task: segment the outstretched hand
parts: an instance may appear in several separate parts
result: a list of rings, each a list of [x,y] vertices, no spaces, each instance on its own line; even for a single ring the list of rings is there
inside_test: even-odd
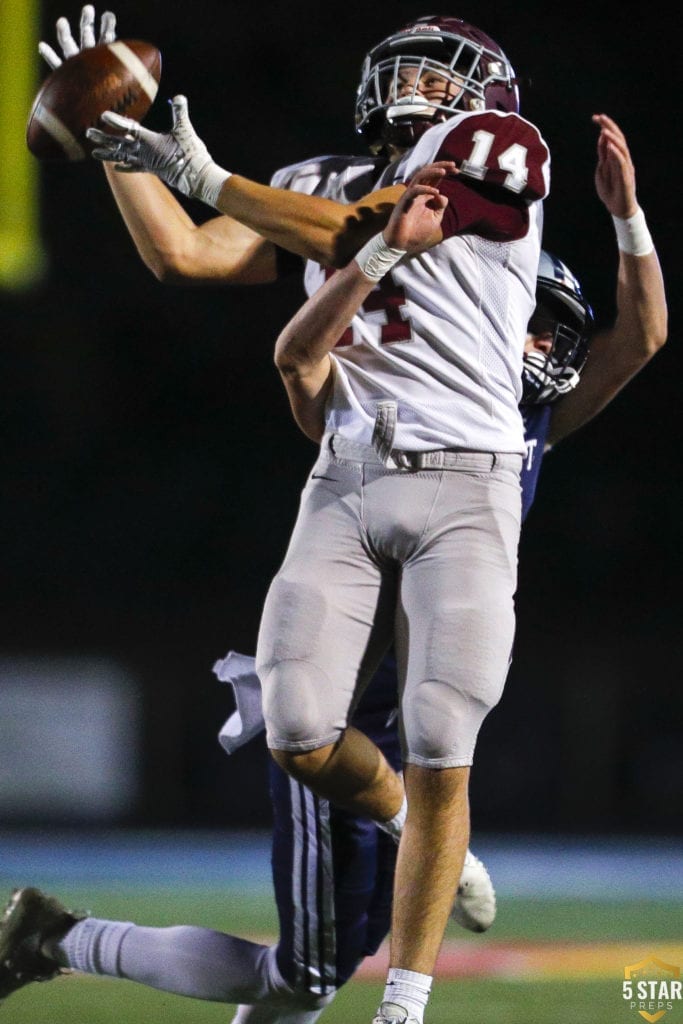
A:
[[[591,118],[600,129],[597,145],[597,164],[595,174],[595,186],[598,196],[612,216],[626,219],[633,216],[638,211],[638,203],[636,197],[635,171],[625,136],[614,120],[604,114],[596,114]]]
[[[424,166],[413,177],[395,207],[383,234],[387,245],[414,254],[425,250],[442,240],[441,222],[449,200],[439,192],[437,185],[446,175],[458,173],[455,163],[448,161],[439,161]]]
[[[115,163],[116,170],[127,172],[136,171],[149,171],[185,195],[206,200],[206,190],[215,165],[205,145],[195,131],[189,117],[188,103],[185,96],[179,95],[172,99],[172,128],[170,132],[160,133],[145,128],[139,122],[110,111],[105,111],[100,118],[104,124],[116,129],[119,134],[112,134],[96,128],[87,129],[86,136],[97,145],[92,154],[98,160]]]
[[[80,44],[76,43],[72,33],[69,21],[66,17],[60,17],[56,24],[57,41],[62,51],[64,60],[71,58],[83,50],[91,48],[98,44],[112,43],[116,38],[116,17],[114,13],[106,11],[102,14],[100,22],[100,34],[97,40],[95,34],[95,8],[91,5],[86,5],[82,8],[80,20]],[[52,46],[45,42],[40,42],[38,46],[39,53],[53,70],[60,66],[63,62]]]

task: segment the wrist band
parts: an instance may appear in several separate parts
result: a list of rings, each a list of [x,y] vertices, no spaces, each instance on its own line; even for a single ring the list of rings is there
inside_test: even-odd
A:
[[[355,259],[363,273],[372,281],[378,281],[406,254],[406,250],[397,249],[387,246],[382,233],[380,232],[369,240],[356,254]]]
[[[632,255],[643,256],[654,251],[654,245],[642,209],[638,208],[636,214],[629,218],[612,217],[616,232],[618,248],[621,252]]]
[[[195,197],[207,204],[215,208],[224,182],[231,176],[232,172],[227,171],[211,161],[200,173],[195,190]]]

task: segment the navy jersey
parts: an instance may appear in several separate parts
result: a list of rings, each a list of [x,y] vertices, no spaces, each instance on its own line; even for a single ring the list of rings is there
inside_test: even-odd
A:
[[[526,451],[521,474],[522,500],[522,522],[524,522],[533,502],[548,435],[552,410],[552,404],[519,406],[523,420]]]

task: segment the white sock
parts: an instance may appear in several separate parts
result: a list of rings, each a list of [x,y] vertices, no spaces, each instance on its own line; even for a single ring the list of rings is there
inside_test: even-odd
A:
[[[90,917],[76,923],[56,945],[52,954],[63,965],[82,972],[125,978],[162,990],[199,999],[235,1003],[251,1003],[288,993],[289,988],[280,977],[275,965],[274,948],[208,929],[189,926],[161,928],[141,927],[129,922],[110,921]]]
[[[398,842],[399,842],[407,814],[407,799],[404,793],[402,804],[397,814],[388,821],[383,822],[375,821],[378,827],[393,837]]]
[[[424,1012],[429,996],[432,983],[432,977],[421,973],[395,968],[389,968],[386,985],[382,1002],[392,1002],[406,1009],[412,1017],[422,1024]]]

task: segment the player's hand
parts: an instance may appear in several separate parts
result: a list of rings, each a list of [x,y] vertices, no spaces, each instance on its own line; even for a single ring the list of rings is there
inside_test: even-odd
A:
[[[386,244],[391,247],[405,250],[411,255],[425,250],[442,240],[441,222],[449,200],[438,191],[438,182],[447,175],[459,173],[456,166],[452,161],[439,161],[422,167],[413,177],[395,207],[383,234]]]
[[[179,95],[172,100],[172,128],[170,132],[160,133],[145,128],[138,122],[112,111],[105,111],[100,118],[103,123],[117,130],[117,135],[95,128],[87,129],[86,136],[97,145],[92,154],[97,159],[108,162],[114,162],[116,170],[127,172],[145,171],[153,173],[185,195],[191,196],[195,194],[197,181],[206,165],[212,162],[206,146],[196,133],[189,118],[187,98]]]
[[[106,11],[102,14],[100,22],[100,34],[97,42],[95,35],[95,8],[91,5],[86,5],[82,8],[80,22],[80,44],[77,44],[73,37],[68,19],[60,16],[56,24],[57,40],[66,61],[84,49],[93,47],[97,44],[110,43],[116,39],[116,17],[112,12]],[[40,42],[38,46],[39,53],[52,69],[59,67],[63,62],[52,46],[45,42]]]
[[[187,98],[181,94],[172,99],[172,130],[167,133],[158,133],[145,128],[138,122],[111,111],[104,112],[100,120],[123,134],[111,134],[96,128],[87,129],[86,136],[97,145],[92,154],[96,159],[107,162],[114,162],[116,170],[124,172],[149,171],[186,196],[197,198],[214,205],[214,191],[228,177],[228,173],[217,167],[204,144],[195,131],[189,117]]]
[[[624,134],[616,123],[605,114],[597,114],[592,117],[593,122],[600,128],[597,145],[597,164],[595,172],[595,186],[597,194],[611,215],[621,218],[629,218],[637,212],[638,206],[636,195],[635,170]]]

